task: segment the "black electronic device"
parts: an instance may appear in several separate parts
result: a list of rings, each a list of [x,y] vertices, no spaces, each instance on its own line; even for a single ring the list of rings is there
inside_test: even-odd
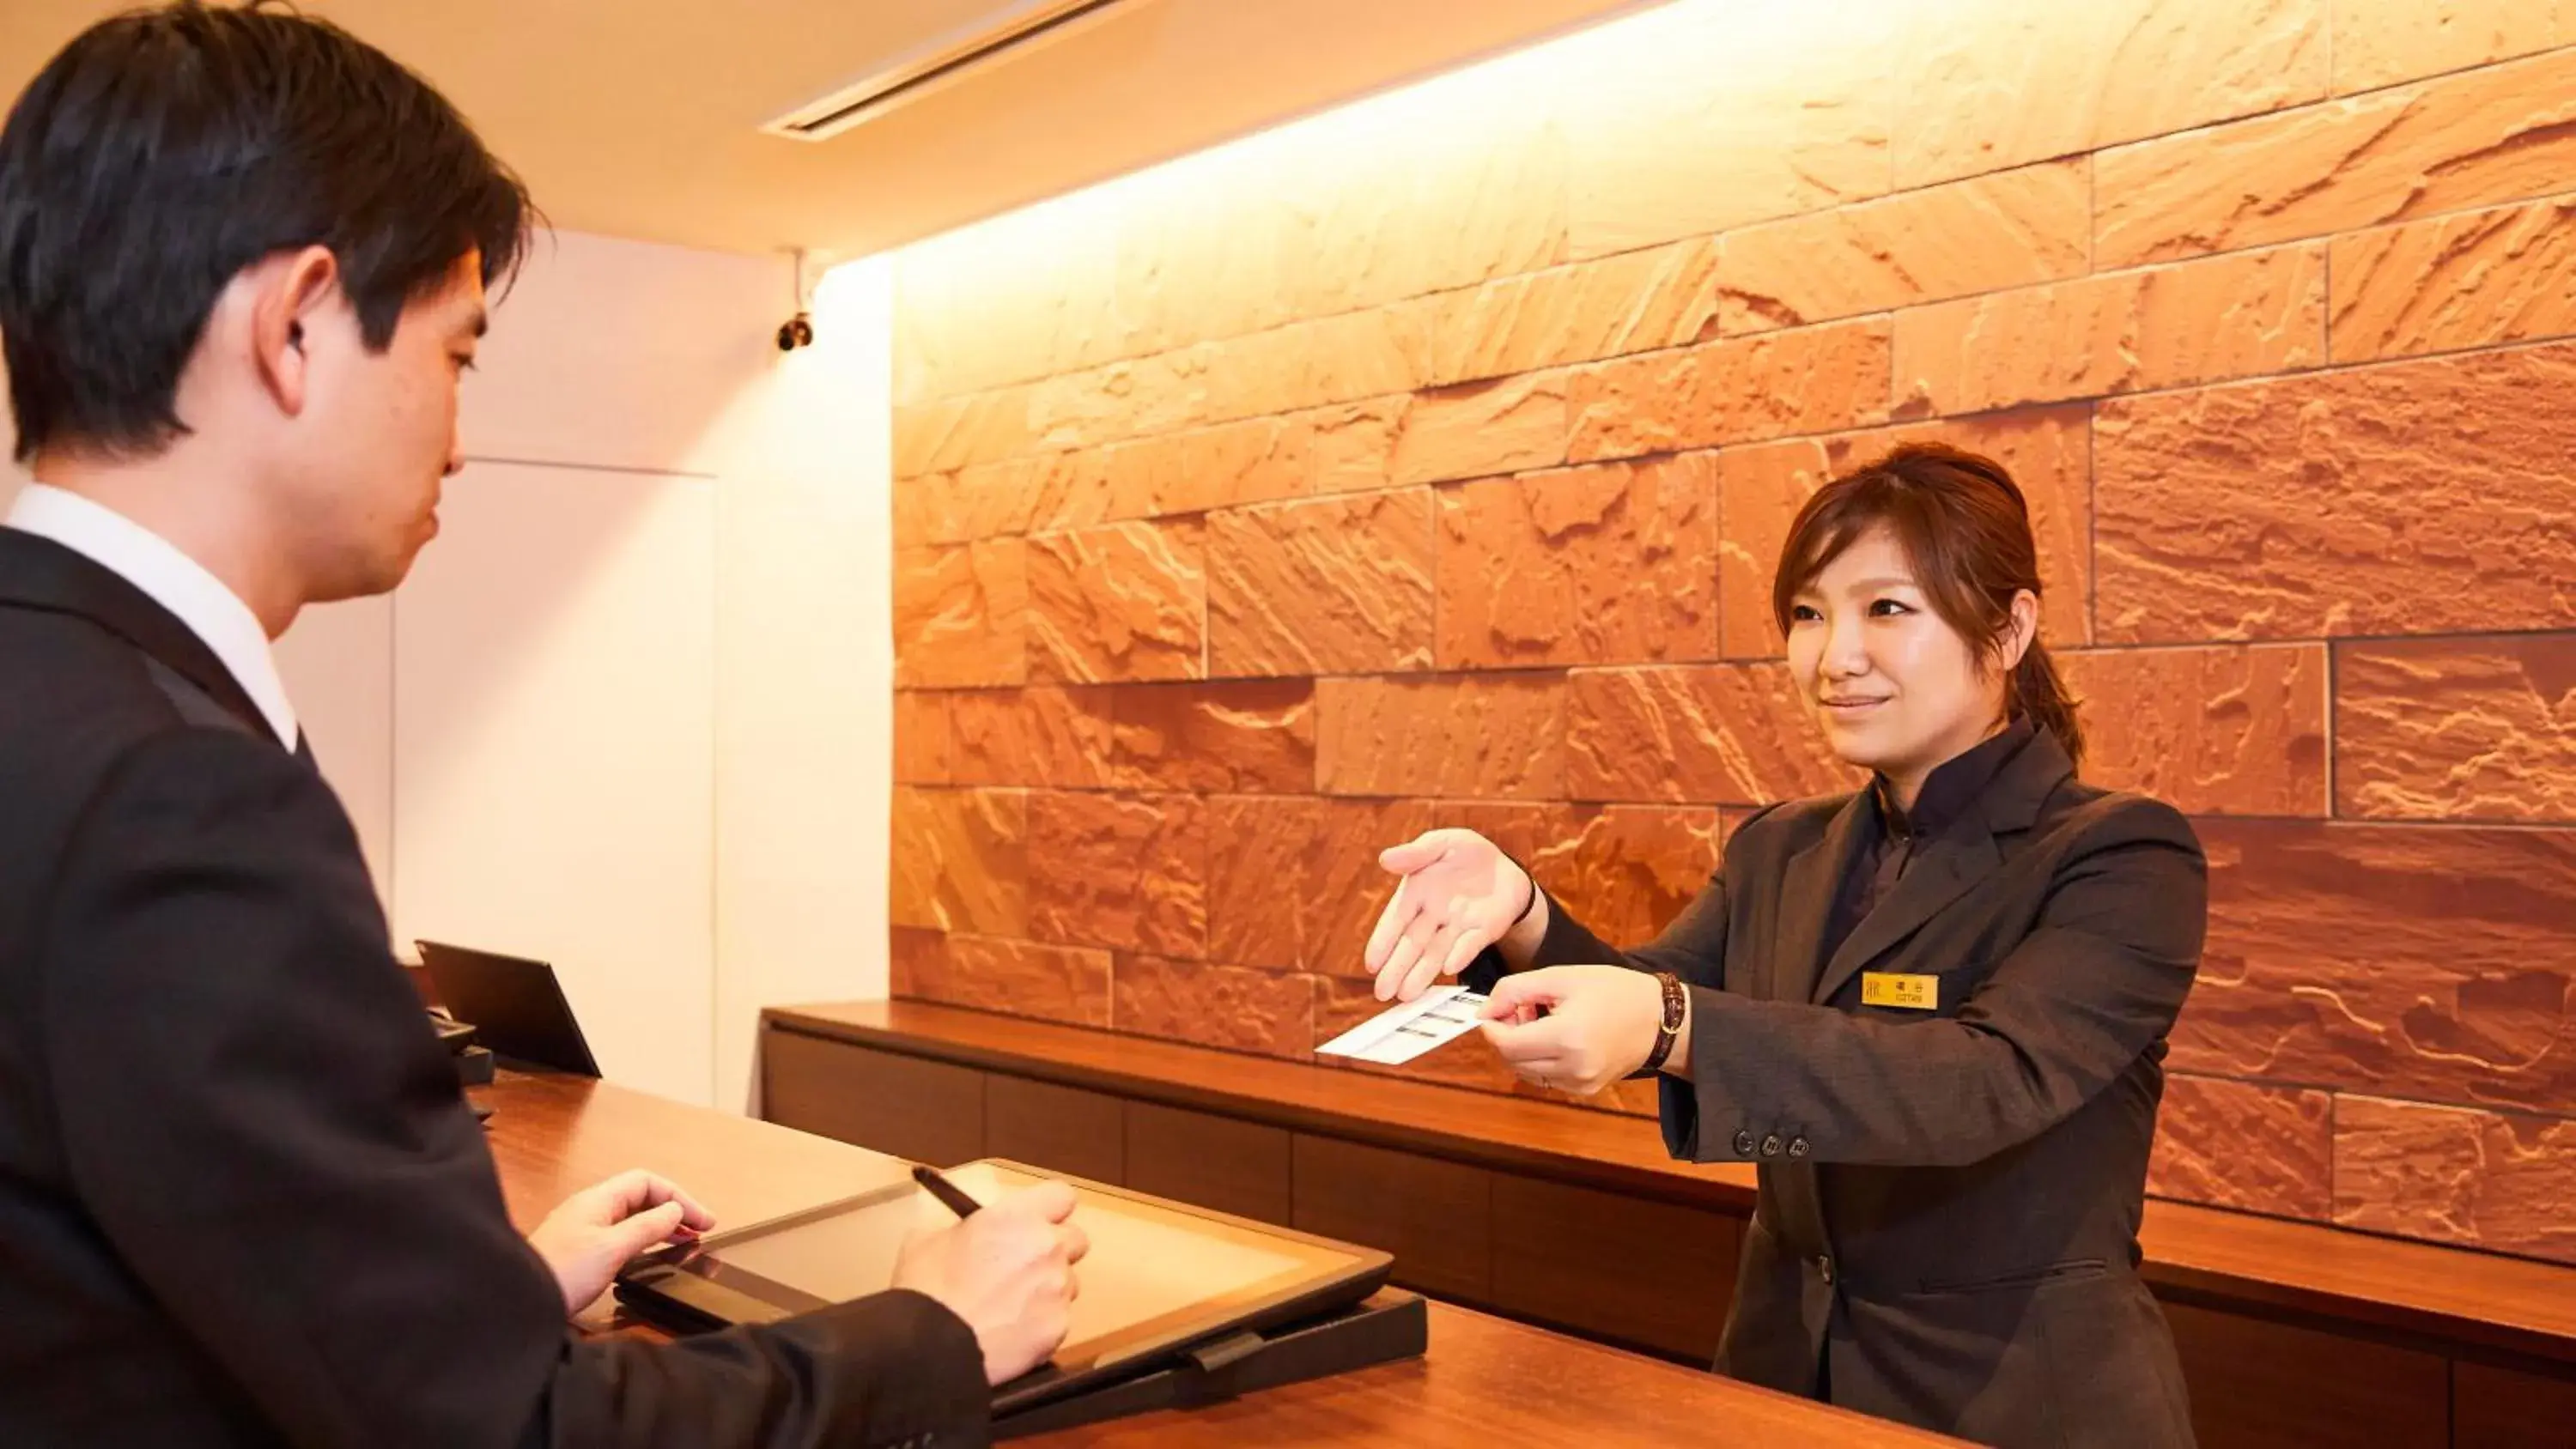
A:
[[[475,1041],[506,1062],[596,1078],[601,1075],[552,967],[545,962],[428,941],[418,941],[422,965],[436,987],[439,1001],[451,1016],[471,1024]]]
[[[1074,1219],[1090,1238],[1071,1330],[1050,1363],[994,1390],[997,1420],[1164,1374],[1157,1389],[1126,1388],[1126,1394],[1208,1394],[1257,1371],[1232,1366],[1258,1352],[1277,1374],[1297,1363],[1331,1362],[1331,1350],[1296,1334],[1350,1314],[1383,1285],[1393,1260],[1374,1250],[993,1159],[951,1169],[946,1178],[979,1203],[1051,1177],[1071,1184],[1080,1198]],[[956,1213],[908,1179],[821,1208],[658,1251],[633,1263],[617,1280],[617,1298],[638,1315],[683,1332],[778,1320],[869,1295],[891,1285],[899,1246],[914,1230],[953,1225]],[[1363,1317],[1329,1338],[1346,1352],[1406,1342],[1394,1321]]]

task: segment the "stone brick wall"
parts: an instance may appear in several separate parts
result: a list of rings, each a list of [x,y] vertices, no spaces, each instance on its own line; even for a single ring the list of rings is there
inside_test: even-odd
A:
[[[1762,598],[1787,520],[1823,476],[1902,437],[1942,436],[2005,458],[2033,498],[2049,590],[2044,627],[2088,700],[2098,780],[2162,794],[2195,816],[2214,866],[2211,945],[2173,1049],[2158,1194],[2576,1263],[2576,239],[2576,9],[2506,0],[1962,0],[1954,5],[1682,3],[919,246],[899,264],[894,976],[900,993],[1295,1058],[1372,1007],[1356,957],[1384,890],[1372,853],[1437,820],[1494,834],[1608,936],[1643,938],[1699,888],[1728,826],[1760,802],[1849,786],[1796,707]],[[1433,1059],[1464,1085],[1510,1090],[1472,1051]]]

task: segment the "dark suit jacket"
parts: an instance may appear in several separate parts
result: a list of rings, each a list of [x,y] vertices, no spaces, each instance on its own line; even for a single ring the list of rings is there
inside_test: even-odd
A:
[[[350,825],[323,779],[285,750],[216,658],[184,626],[114,574],[51,542],[0,528],[0,1093],[0,1443],[11,1445],[942,1445],[983,1443],[990,1402],[973,1333],[953,1313],[918,1294],[891,1293],[772,1328],[734,1331],[667,1347],[574,1338],[550,1271],[510,1226],[483,1136],[397,962]]]
[[[1692,1083],[1664,1078],[1662,1123],[1676,1158],[1756,1161],[1760,1191],[1717,1368],[1738,1378],[1813,1395],[1822,1366],[1837,1405],[2007,1446],[2190,1444],[2186,1394],[2166,1323],[2138,1276],[2136,1241],[2168,1032],[2193,980],[2205,927],[2205,862],[2188,822],[2163,803],[2082,785],[2055,739],[2042,731],[2004,763],[1976,806],[1918,849],[1909,870],[1828,960],[1821,949],[1836,888],[1854,853],[1864,795],[1775,806],[1737,829],[1709,886],[1658,940],[1621,954],[1556,907],[1537,964],[1607,961],[1678,974],[1693,988]],[[1938,976],[1936,1010],[1860,1005],[1856,979],[1865,971]]]

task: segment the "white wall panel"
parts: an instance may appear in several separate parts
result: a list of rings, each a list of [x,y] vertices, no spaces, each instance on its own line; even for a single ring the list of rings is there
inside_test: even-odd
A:
[[[712,1098],[715,486],[703,478],[481,463],[450,482],[440,538],[394,601],[394,893],[397,940],[439,939],[553,961],[606,1076],[633,1086],[704,1104]]]

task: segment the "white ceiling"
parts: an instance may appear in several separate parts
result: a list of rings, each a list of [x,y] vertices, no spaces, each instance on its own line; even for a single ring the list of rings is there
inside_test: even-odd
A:
[[[1638,0],[1127,0],[1107,17],[820,144],[770,137],[756,128],[1005,5],[1002,0],[305,0],[305,10],[335,19],[429,77],[467,113],[497,152],[525,176],[550,219],[561,228],[747,252],[799,245],[836,259],[900,244],[1639,6]],[[87,23],[126,7],[123,0],[0,0],[0,89],[13,98],[49,55]]]

